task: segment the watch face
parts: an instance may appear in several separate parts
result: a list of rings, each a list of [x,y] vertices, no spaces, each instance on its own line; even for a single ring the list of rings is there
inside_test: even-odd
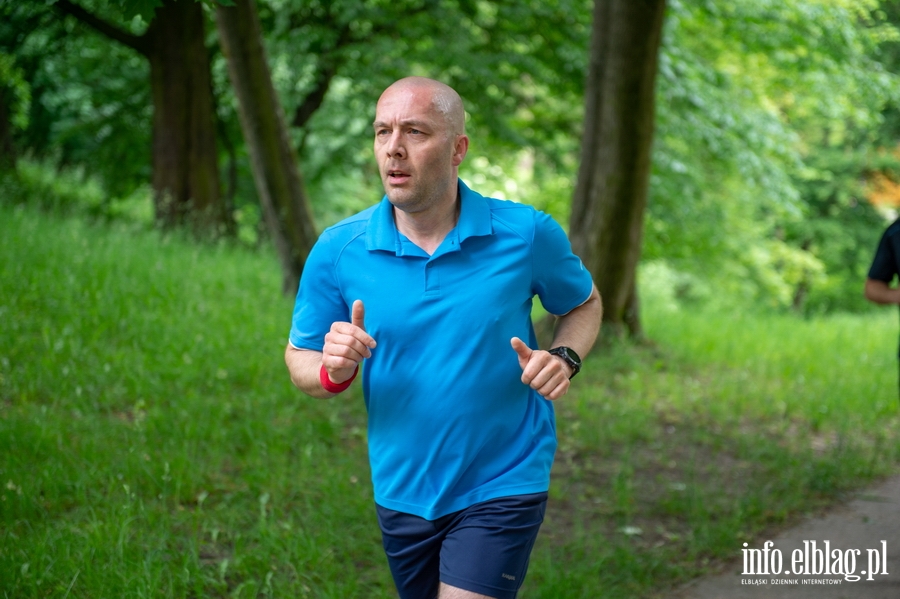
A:
[[[573,370],[570,379],[576,375],[581,369],[582,362],[577,353],[570,348],[563,346],[549,349],[549,353],[559,356],[565,360]]]
[[[581,361],[581,360],[577,353],[575,352],[571,349],[566,347],[564,350],[569,358],[580,365]]]

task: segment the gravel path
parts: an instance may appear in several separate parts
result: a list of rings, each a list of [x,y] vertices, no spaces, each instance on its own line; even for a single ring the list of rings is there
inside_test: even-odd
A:
[[[819,518],[811,518],[771,539],[767,553],[762,552],[767,538],[744,550],[742,558],[729,566],[724,573],[700,579],[679,590],[671,599],[900,599],[900,474],[858,494],[855,499]],[[829,571],[815,574],[826,555],[830,555]],[[768,575],[763,575],[760,562],[769,563]],[[854,582],[848,572],[860,577]],[[772,575],[776,569],[782,574]],[[747,575],[745,571],[760,575]]]

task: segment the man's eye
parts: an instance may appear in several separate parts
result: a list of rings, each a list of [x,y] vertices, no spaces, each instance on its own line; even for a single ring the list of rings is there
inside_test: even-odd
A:
[[[416,129],[411,129],[410,132],[410,134],[421,134],[421,131],[420,131]]]
[[[381,129],[376,131],[376,135],[378,136],[382,136],[386,135],[390,133],[388,130],[384,129]]]

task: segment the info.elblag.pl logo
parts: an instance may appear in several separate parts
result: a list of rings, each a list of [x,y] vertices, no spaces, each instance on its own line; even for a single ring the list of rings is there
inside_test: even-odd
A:
[[[821,545],[814,540],[804,540],[802,549],[798,548],[792,551],[788,563],[780,549],[775,548],[773,541],[766,541],[761,549],[748,548],[748,543],[743,543],[743,575],[758,576],[804,576],[842,576],[844,579],[815,579],[815,582],[801,578],[783,580],[782,584],[839,584],[845,580],[851,582],[859,581],[864,576],[871,582],[877,576],[888,575],[887,566],[887,542],[882,539],[880,547],[864,549],[853,548],[849,549],[832,548],[829,540],[825,540]],[[758,581],[763,585],[769,582]]]

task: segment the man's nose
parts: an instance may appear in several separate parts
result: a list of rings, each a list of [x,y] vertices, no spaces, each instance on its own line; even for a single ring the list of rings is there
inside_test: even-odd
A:
[[[388,156],[393,157],[398,157],[402,158],[405,157],[405,147],[400,131],[394,131],[391,135],[385,147]]]

